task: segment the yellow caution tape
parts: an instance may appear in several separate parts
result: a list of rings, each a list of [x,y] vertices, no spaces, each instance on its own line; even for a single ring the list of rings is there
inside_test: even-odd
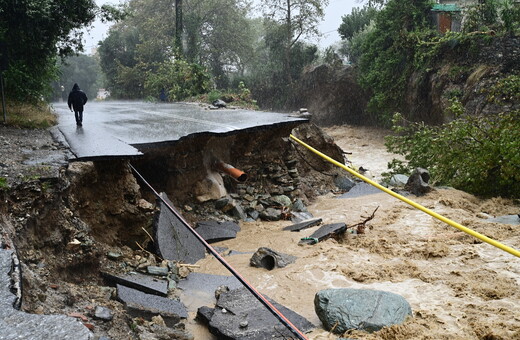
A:
[[[514,249],[488,237],[477,232],[451,220],[439,214],[434,212],[419,204],[403,196],[398,194],[383,186],[373,181],[342,164],[308,145],[291,134],[290,137],[291,138],[317,155],[331,163],[347,171],[353,175],[398,199],[420,210],[433,217],[483,241],[507,252],[515,256],[520,257],[520,252]]]

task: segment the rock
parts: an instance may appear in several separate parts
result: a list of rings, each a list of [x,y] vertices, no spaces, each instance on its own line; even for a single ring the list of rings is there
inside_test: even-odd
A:
[[[392,176],[388,182],[388,186],[389,185],[393,187],[404,187],[408,181],[409,179],[409,177],[405,175],[400,174],[396,174]]]
[[[307,212],[307,209],[303,202],[300,198],[297,198],[293,203],[293,205],[292,210],[296,212]]]
[[[261,212],[260,214],[260,218],[264,220],[271,221],[276,221],[280,220],[282,215],[282,211],[279,209],[271,208],[267,208],[266,210]]]
[[[235,204],[231,210],[230,212],[231,216],[232,216],[237,219],[240,220],[244,221],[247,220],[247,214],[246,214],[241,206],[237,204]]]
[[[260,302],[245,288],[241,288],[221,294],[218,300],[210,320],[209,325],[210,332],[220,339],[246,339],[251,340],[280,339],[289,339],[294,338],[294,334],[284,325]],[[267,300],[271,303],[294,325],[303,333],[312,330],[315,326],[303,317],[283,306],[266,297]]]
[[[334,177],[334,184],[341,190],[348,191],[353,188],[356,184],[356,183],[346,176],[339,175]]]
[[[428,170],[421,168],[416,168],[410,176],[405,186],[405,190],[409,191],[413,194],[417,196],[421,196],[431,191],[432,190],[428,183],[430,176]]]
[[[264,268],[270,270],[277,268],[283,268],[289,264],[294,263],[297,258],[295,256],[279,253],[270,249],[265,247],[261,247],[254,253],[250,260],[250,265],[254,267],[260,268]]]
[[[361,183],[358,183],[351,189],[346,193],[342,195],[341,194],[338,198],[342,199],[345,198],[354,198],[363,196],[368,195],[380,193],[382,192],[381,190],[369,184],[364,182],[359,182]]]
[[[103,320],[105,321],[109,321],[113,319],[113,313],[111,309],[101,306],[96,306],[94,313],[94,317],[97,319]]]
[[[345,289],[330,289],[319,291],[315,296],[314,303],[316,313],[327,331],[333,329],[333,333],[340,334],[352,329],[368,331],[369,332],[377,331],[384,327],[402,323],[412,312],[410,305],[402,296],[388,292],[375,290],[355,289],[343,288]]]
[[[271,197],[271,203],[273,206],[286,207],[291,207],[292,205],[291,199],[288,196],[284,195],[279,195]]]
[[[229,201],[229,198],[225,197],[220,199],[219,199],[215,201],[215,208],[219,210],[221,210],[228,205]]]
[[[205,248],[201,242],[190,232],[185,224],[175,215],[170,211],[166,205],[160,201],[158,205],[160,206],[160,211],[156,214],[154,222],[154,244],[159,255],[164,259],[178,261],[182,263],[188,263],[192,264],[205,257]],[[161,193],[161,197],[172,207],[174,206],[167,197],[165,193]]]
[[[310,212],[306,211],[299,212],[297,211],[292,211],[291,214],[291,221],[294,223],[298,223],[311,219],[315,218],[314,217]]]
[[[148,274],[159,276],[167,276],[169,272],[168,268],[166,267],[151,266],[147,266],[147,270]]]
[[[112,260],[116,261],[122,258],[122,254],[117,252],[108,252],[107,255],[108,258]]]
[[[199,181],[195,183],[193,188],[193,192],[199,202],[205,202],[211,200],[220,199],[227,194],[222,177],[218,172],[210,172],[204,179]]]
[[[212,105],[215,107],[219,108],[223,108],[227,107],[227,105],[223,100],[219,99],[218,99],[214,101],[213,100]]]

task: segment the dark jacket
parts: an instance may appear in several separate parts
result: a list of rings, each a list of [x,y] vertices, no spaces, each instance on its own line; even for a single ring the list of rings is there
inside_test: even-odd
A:
[[[84,92],[80,90],[78,84],[74,84],[72,91],[69,93],[68,100],[68,105],[69,109],[75,108],[74,109],[74,111],[83,111],[83,107],[87,102],[88,98]]]

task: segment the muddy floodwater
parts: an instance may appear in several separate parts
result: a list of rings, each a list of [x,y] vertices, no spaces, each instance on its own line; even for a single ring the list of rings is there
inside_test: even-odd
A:
[[[303,316],[316,325],[317,329],[308,335],[309,339],[335,339],[339,336],[324,331],[314,311],[313,299],[316,292],[330,288],[358,288],[383,290],[402,295],[411,305],[414,315],[404,323],[371,334],[357,331],[347,334],[351,339],[520,339],[520,259],[464,233],[384,193],[354,198],[339,199],[333,194],[320,197],[307,208],[316,217],[323,218],[323,224],[343,222],[352,225],[363,221],[378,208],[373,219],[368,224],[364,234],[345,233],[340,239],[330,239],[314,245],[298,245],[300,239],[313,233],[318,226],[299,232],[282,231],[283,227],[290,225],[291,221],[242,223],[236,239],[220,242],[213,245],[244,253],[224,257],[227,261],[261,292]],[[438,188],[423,197],[408,196],[409,198],[430,209],[465,226],[518,250],[520,246],[520,226],[497,223],[486,220],[492,217],[520,213],[518,201],[500,198],[481,199],[461,191],[448,188]],[[342,126],[324,129],[346,153],[354,167],[368,169],[367,175],[377,180],[389,161],[396,155],[386,153],[383,138],[387,131],[368,128]],[[296,262],[285,267],[271,270],[251,267],[248,260],[259,247],[267,247],[279,252],[296,256]],[[216,259],[208,256],[197,263],[195,271],[212,274],[231,275]],[[211,339],[204,327],[191,320],[190,328],[196,339]]]

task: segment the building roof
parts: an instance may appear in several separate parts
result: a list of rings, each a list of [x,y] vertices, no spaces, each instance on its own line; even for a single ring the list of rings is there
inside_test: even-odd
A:
[[[432,11],[443,12],[460,12],[461,10],[461,8],[455,4],[434,4],[432,7]]]

